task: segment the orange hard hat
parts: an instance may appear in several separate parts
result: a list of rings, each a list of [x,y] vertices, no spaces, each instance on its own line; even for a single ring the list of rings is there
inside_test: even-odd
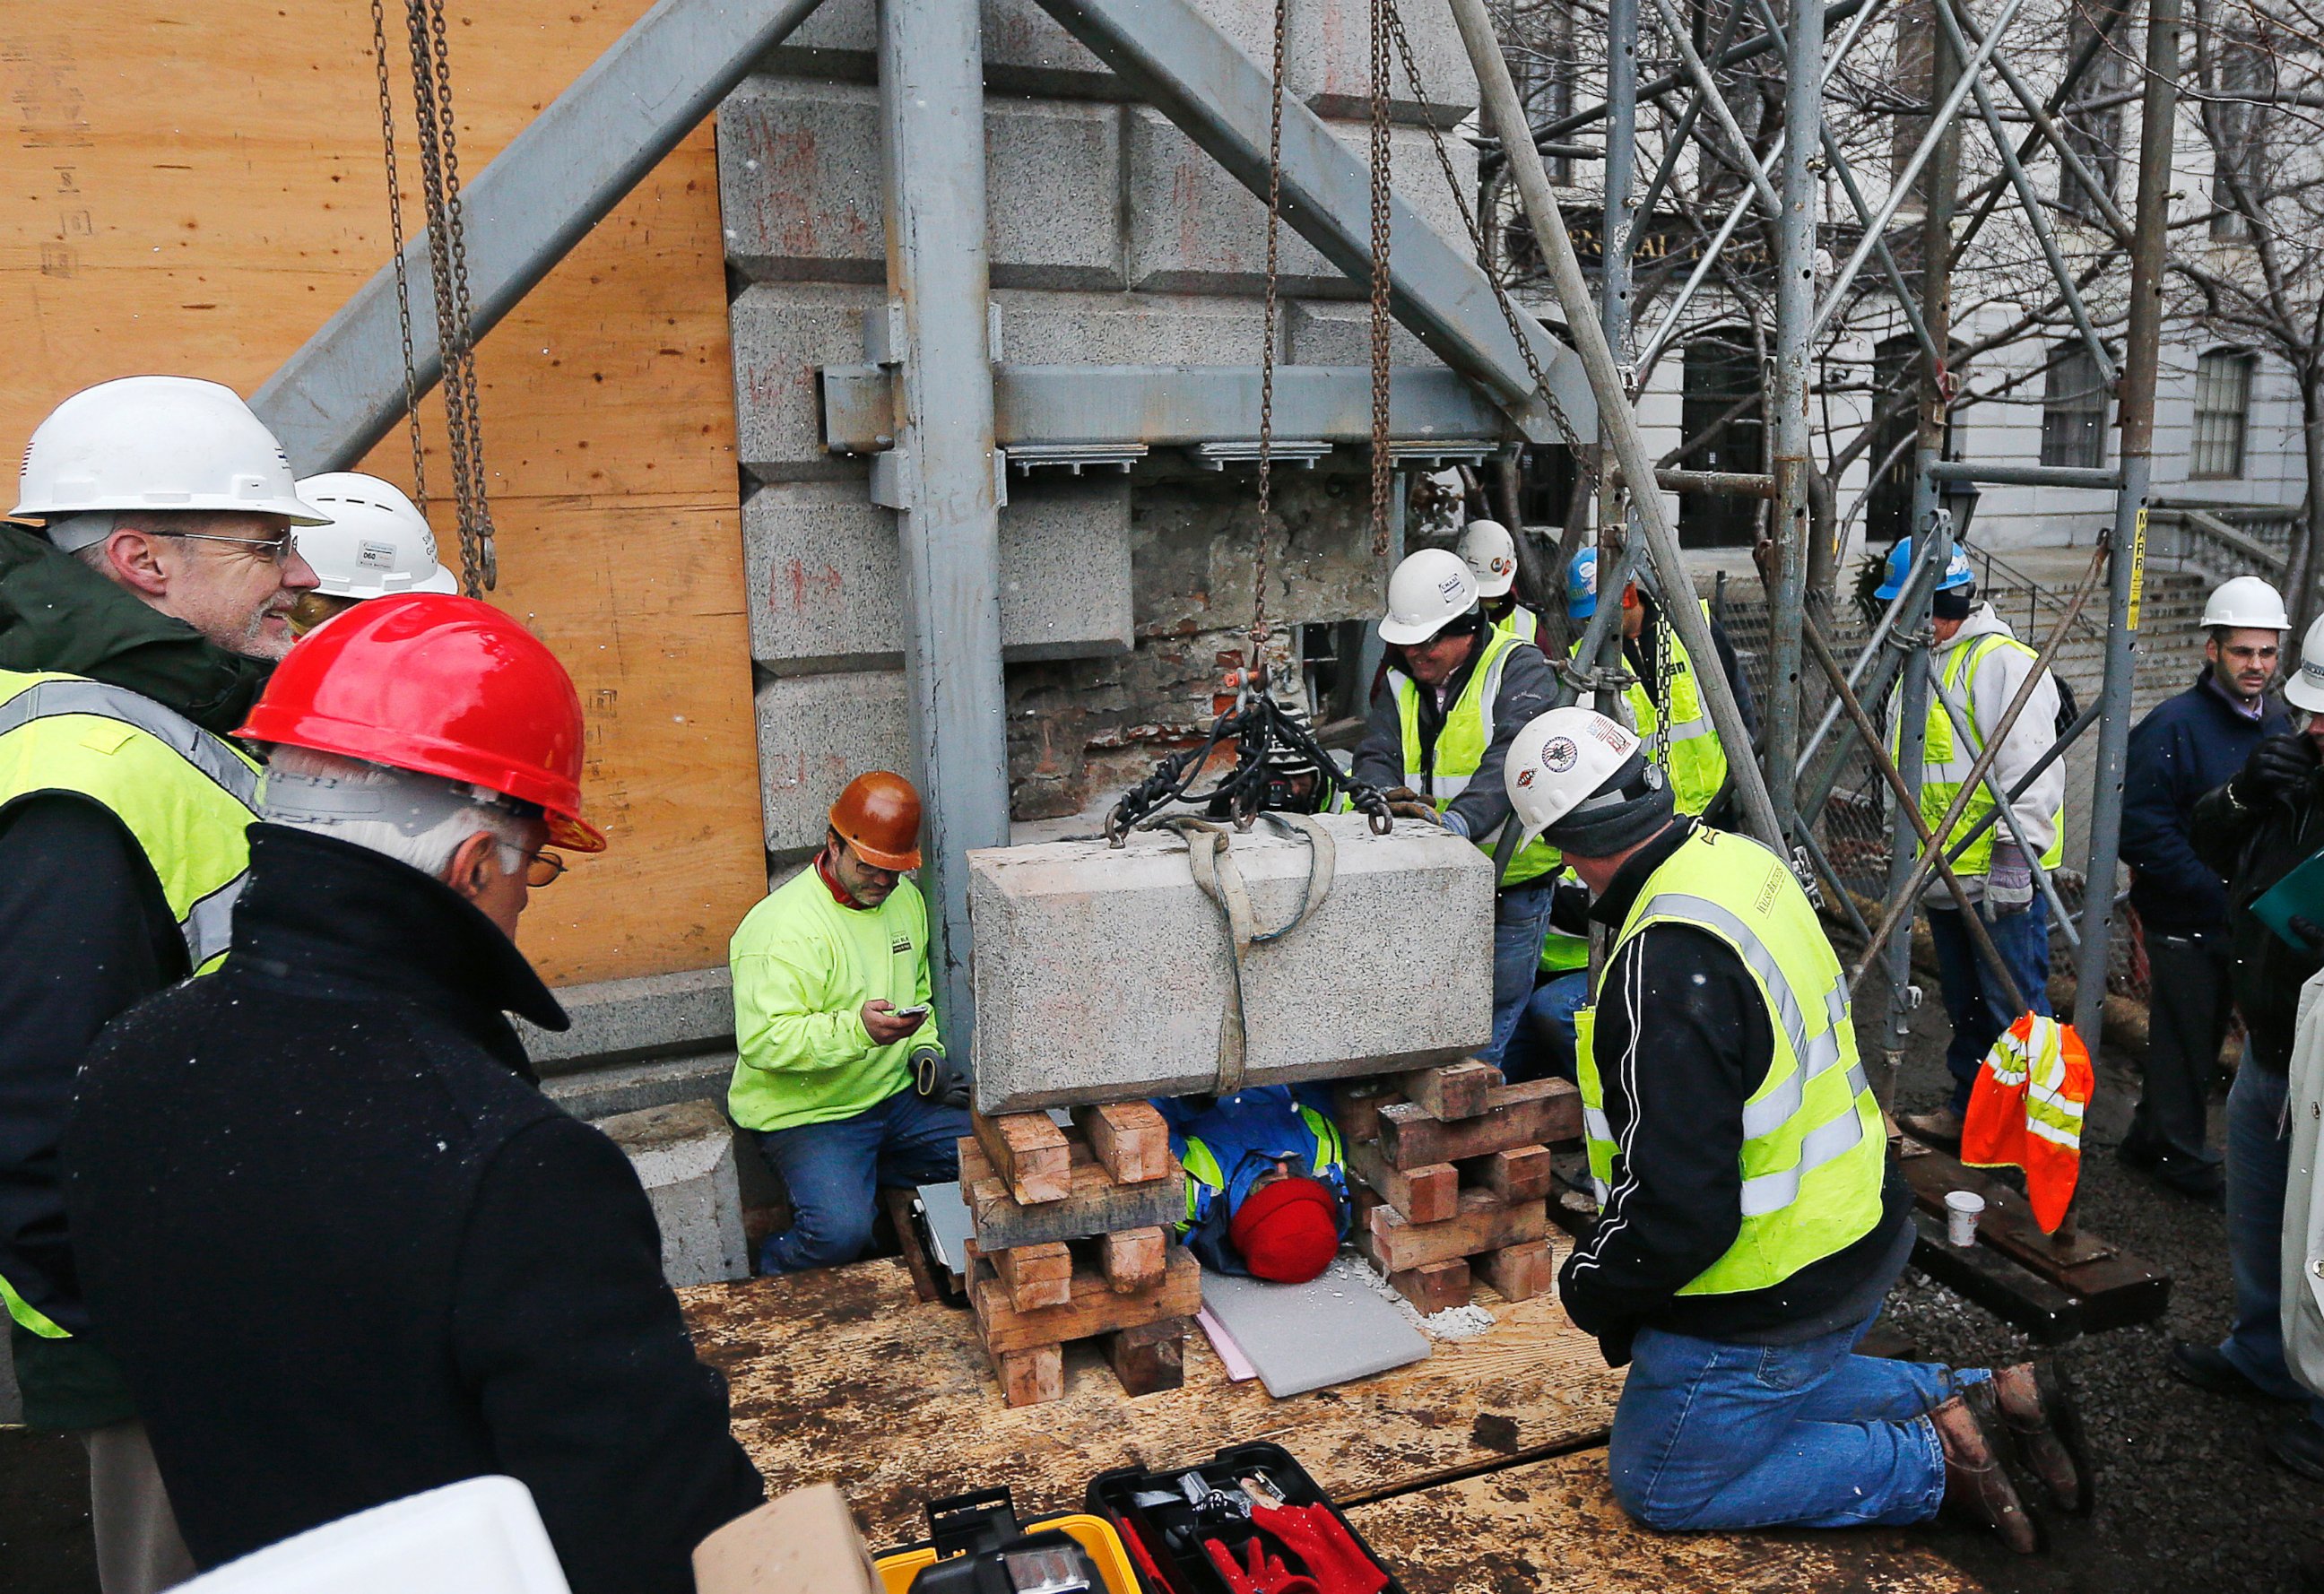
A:
[[[922,799],[910,781],[891,771],[873,770],[859,776],[847,786],[829,811],[828,825],[866,862],[877,868],[898,871],[918,869],[922,862],[918,839],[922,815]]]
[[[604,850],[605,837],[579,815],[579,784],[583,762],[583,711],[571,678],[546,645],[509,615],[489,604],[456,595],[410,594],[371,600],[305,635],[281,661],[236,736],[267,743],[306,748],[476,786],[540,807],[555,844],[587,853]]]

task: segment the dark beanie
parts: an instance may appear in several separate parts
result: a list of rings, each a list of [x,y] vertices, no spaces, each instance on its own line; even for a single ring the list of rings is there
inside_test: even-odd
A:
[[[1608,858],[1654,835],[1675,816],[1675,800],[1667,784],[1650,771],[1643,743],[1598,790],[1543,832],[1543,839],[1561,851],[1586,858]]]
[[[1972,613],[1977,600],[1974,585],[1965,585],[1939,591],[1932,595],[1932,615],[1936,620],[1964,621]]]

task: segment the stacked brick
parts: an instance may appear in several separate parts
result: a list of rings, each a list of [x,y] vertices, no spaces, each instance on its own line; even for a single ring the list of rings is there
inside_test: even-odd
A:
[[[1554,1274],[1546,1208],[1553,1180],[1550,1144],[1580,1133],[1580,1102],[1573,1086],[1557,1079],[1508,1085],[1498,1069],[1474,1059],[1392,1077],[1342,1085],[1337,1092],[1338,1116],[1356,1192],[1355,1244],[1419,1311],[1433,1313],[1469,1303],[1473,1281],[1480,1276],[1508,1301],[1523,1301],[1548,1291]]]
[[[1198,1264],[1175,1239],[1172,1226],[1185,1214],[1185,1175],[1170,1151],[1166,1122],[1151,1106],[1140,1101],[1076,1108],[1070,1127],[1059,1127],[1045,1112],[973,1117],[973,1136],[959,1141],[963,1193],[973,1220],[969,1290],[976,1328],[1010,1407],[1062,1398],[1064,1346],[1075,1341],[1098,1341],[1125,1392],[1133,1396],[1176,1387],[1182,1383],[1184,1335],[1203,1301]]]

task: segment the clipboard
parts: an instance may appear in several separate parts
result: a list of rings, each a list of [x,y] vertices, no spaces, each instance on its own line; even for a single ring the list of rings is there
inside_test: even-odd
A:
[[[2317,852],[2285,874],[2278,882],[2251,902],[2248,910],[2282,941],[2304,954],[2309,950],[2306,942],[2291,931],[2289,920],[2297,916],[2324,927],[2324,852]]]

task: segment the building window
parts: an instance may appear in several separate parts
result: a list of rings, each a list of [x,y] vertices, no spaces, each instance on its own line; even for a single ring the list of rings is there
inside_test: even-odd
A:
[[[1572,449],[1563,445],[1528,445],[1525,453],[1519,495],[1519,511],[1524,526],[1565,526],[1578,475]]]
[[[2246,239],[2253,234],[2252,219],[2264,208],[2267,149],[2263,98],[2274,88],[2274,59],[2261,41],[2243,32],[2226,32],[2217,46],[2218,82],[2218,97],[2204,107],[2206,129],[2213,146],[2211,237],[2218,240]]]
[[[2078,344],[2056,349],[2046,376],[2040,463],[2046,466],[2095,468],[2104,465],[2108,396],[2089,349]]]
[[[1765,470],[1762,393],[1757,356],[1749,329],[1738,327],[1706,332],[1685,347],[1683,368],[1682,432],[1687,446],[1681,460],[1682,468],[1699,472],[1757,473]],[[1683,547],[1749,547],[1756,538],[1761,501],[1737,493],[1681,493],[1678,530]]]
[[[2128,78],[2127,61],[2112,38],[2099,46],[2061,116],[2067,147],[2098,180],[2110,200],[2117,197],[2124,125],[2123,93]],[[2060,162],[2059,203],[2067,212],[2094,222],[2103,214],[2088,189]],[[2079,6],[2072,11],[2069,32],[2069,58],[2078,57],[2097,32]],[[2118,25],[2114,32],[2117,39],[2124,31]]]
[[[2243,475],[2254,357],[2246,352],[2218,349],[2201,355],[2197,364],[2190,475],[2200,479],[2233,479]]]

